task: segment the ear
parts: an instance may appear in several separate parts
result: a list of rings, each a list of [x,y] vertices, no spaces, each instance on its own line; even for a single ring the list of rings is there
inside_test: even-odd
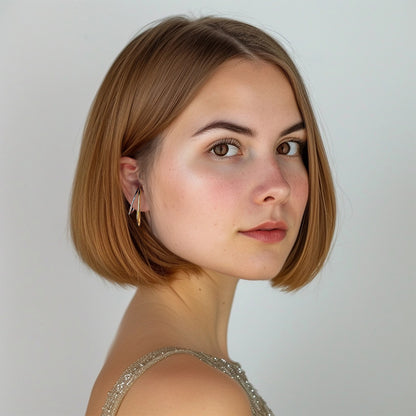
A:
[[[126,157],[121,157],[120,162],[120,167],[119,171],[121,188],[125,197],[130,204],[136,192],[139,186],[141,190],[140,201],[140,211],[144,212],[149,210],[143,185],[139,180],[139,176],[140,172],[137,162],[134,158]],[[137,209],[137,198],[134,204],[134,209],[138,210]]]

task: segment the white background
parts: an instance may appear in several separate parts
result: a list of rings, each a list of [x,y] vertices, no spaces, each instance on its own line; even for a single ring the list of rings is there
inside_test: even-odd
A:
[[[72,249],[67,228],[69,194],[85,117],[95,92],[112,61],[133,35],[146,23],[168,15],[182,13],[227,15],[261,26],[282,40],[300,67],[320,117],[335,177],[340,211],[336,241],[328,266],[310,286],[295,294],[283,294],[264,283],[243,282],[238,290],[230,328],[230,349],[232,358],[242,363],[250,378],[277,414],[285,416],[408,416],[416,414],[415,323],[415,144],[416,4],[413,0],[307,1],[226,0],[140,1],[0,1],[0,270],[1,282],[0,305],[0,415],[82,415],[91,389],[131,292],[103,282],[79,262]]]

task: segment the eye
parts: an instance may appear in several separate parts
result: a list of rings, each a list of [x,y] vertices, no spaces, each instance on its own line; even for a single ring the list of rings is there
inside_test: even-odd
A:
[[[238,154],[239,154],[240,150],[239,144],[233,140],[232,139],[228,139],[217,143],[215,144],[210,148],[210,152],[216,156],[220,158],[226,158],[234,156]]]
[[[304,143],[298,141],[290,140],[292,141],[287,141],[282,143],[278,146],[276,150],[278,154],[289,156],[296,156],[301,154],[302,149],[304,145]]]

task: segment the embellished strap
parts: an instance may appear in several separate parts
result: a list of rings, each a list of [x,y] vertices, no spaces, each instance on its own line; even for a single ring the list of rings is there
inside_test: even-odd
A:
[[[112,389],[108,393],[106,402],[102,409],[101,416],[115,416],[124,397],[130,389],[135,381],[148,369],[160,361],[176,353],[181,352],[178,348],[167,348],[151,352],[142,357],[131,365],[125,370]]]
[[[183,353],[192,355],[202,361],[226,374],[240,384],[247,394],[249,398],[253,416],[273,416],[272,412],[247,379],[244,372],[238,363],[217,358],[205,353],[183,348],[173,347],[168,347],[151,352],[142,357],[127,368],[123,373],[107,396],[107,400],[102,410],[101,416],[115,416],[120,406],[123,399],[134,383],[145,371],[157,363],[165,359],[174,354]]]

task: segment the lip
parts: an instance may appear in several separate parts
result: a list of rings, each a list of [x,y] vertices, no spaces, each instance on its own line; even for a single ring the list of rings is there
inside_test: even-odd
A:
[[[240,231],[240,233],[250,238],[252,238],[265,243],[276,243],[282,241],[286,237],[288,226],[282,221],[277,222],[271,221],[260,224],[252,229]]]

